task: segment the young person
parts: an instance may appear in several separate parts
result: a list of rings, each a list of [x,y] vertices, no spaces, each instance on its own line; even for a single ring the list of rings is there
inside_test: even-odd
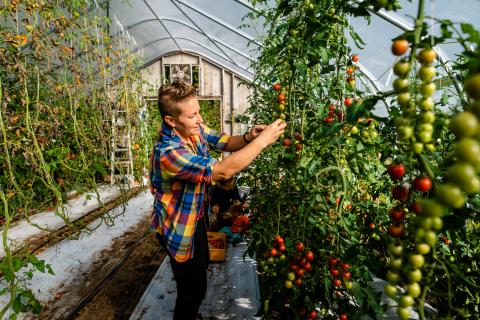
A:
[[[217,181],[229,179],[246,167],[269,145],[276,141],[287,124],[281,120],[277,120],[269,125],[255,125],[249,132],[239,136],[230,136],[213,131],[204,125],[194,87],[181,82],[160,86],[158,97],[158,105],[163,121],[159,136],[151,156],[151,168],[150,172],[151,190],[155,198],[152,225],[161,244],[167,251],[177,287],[177,298],[174,313],[174,320],[197,320],[198,309],[205,296],[207,285],[206,271],[209,261],[208,239],[206,233],[206,221],[208,210],[208,201],[207,196],[209,187]],[[234,153],[219,162],[210,157],[209,148]]]

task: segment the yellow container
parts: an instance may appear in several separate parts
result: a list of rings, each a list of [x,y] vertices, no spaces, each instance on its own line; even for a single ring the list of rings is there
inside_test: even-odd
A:
[[[208,238],[210,257],[210,261],[222,262],[226,260],[226,253],[227,247],[226,234],[222,232],[208,232],[207,234]]]

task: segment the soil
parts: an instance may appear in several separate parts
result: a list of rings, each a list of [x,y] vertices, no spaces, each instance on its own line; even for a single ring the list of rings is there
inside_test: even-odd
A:
[[[64,287],[56,293],[55,297],[36,319],[65,319],[88,320],[98,319],[107,320],[115,320],[128,319],[156,272],[165,257],[165,253],[161,248],[153,232],[148,232],[150,225],[150,219],[146,219],[121,237],[114,240],[114,245],[102,252],[99,259],[95,262],[88,272],[84,273],[75,283]],[[103,283],[96,295],[83,306],[76,314],[71,314],[79,302],[92,292],[99,283],[105,279],[110,272],[132,248],[134,248],[128,258]]]
[[[104,319],[105,320],[116,319],[120,320],[129,318],[164,258],[165,255],[153,233],[150,233],[132,253],[122,266],[105,282],[104,286],[101,290],[78,314],[74,319],[79,320]]]

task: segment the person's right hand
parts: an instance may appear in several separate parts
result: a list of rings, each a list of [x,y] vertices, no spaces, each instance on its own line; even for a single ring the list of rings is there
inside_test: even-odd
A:
[[[264,128],[259,135],[255,140],[260,140],[267,146],[271,144],[276,141],[281,134],[283,134],[284,130],[286,126],[286,122],[280,119],[277,119],[272,123]]]

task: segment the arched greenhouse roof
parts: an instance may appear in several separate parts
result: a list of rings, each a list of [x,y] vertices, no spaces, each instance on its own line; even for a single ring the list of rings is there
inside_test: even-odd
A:
[[[244,16],[255,9],[248,0],[218,0],[214,1],[194,0],[142,0],[118,1],[110,2],[109,13],[112,23],[110,32],[112,36],[123,35],[132,40],[131,50],[140,53],[146,66],[167,54],[175,52],[192,52],[203,56],[223,67],[229,69],[250,80],[254,76],[249,64],[257,58],[261,44],[256,40],[264,31],[263,18],[253,22],[249,19],[243,20]],[[365,44],[358,51],[362,58],[360,65],[361,69],[370,82],[370,86],[376,91],[385,91],[391,88],[392,79],[391,68],[395,58],[390,52],[390,40],[406,30],[412,29],[417,3],[405,0],[401,0],[402,9],[395,12],[382,10],[377,13],[372,12],[371,22],[367,21],[363,18],[352,18],[350,22]],[[427,21],[434,34],[439,34],[439,25],[432,23],[433,19],[449,19],[453,22],[461,21],[480,27],[478,19],[480,15],[480,1],[476,0],[454,1],[438,0],[429,2],[426,6]],[[454,60],[461,49],[458,43],[440,45],[436,48],[441,58],[441,63]],[[351,47],[355,50],[356,46],[352,39]]]

